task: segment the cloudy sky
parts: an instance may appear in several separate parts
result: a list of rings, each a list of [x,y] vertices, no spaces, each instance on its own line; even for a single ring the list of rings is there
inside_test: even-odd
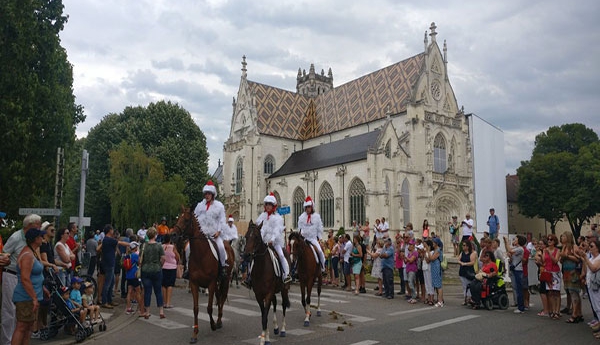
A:
[[[60,38],[74,67],[74,88],[78,103],[84,106],[87,119],[76,131],[81,138],[107,114],[120,112],[128,105],[142,105],[161,100],[172,100],[188,110],[207,137],[211,173],[216,168],[218,159],[222,157],[222,144],[228,137],[232,111],[231,103],[239,85],[242,54],[247,56],[248,79],[294,91],[298,67],[308,69],[313,62],[317,70],[332,68],[336,86],[419,53],[423,50],[423,35],[433,21],[437,24],[438,43],[448,40],[449,77],[459,103],[467,113],[473,113],[502,129],[505,136],[506,173],[514,173],[522,160],[529,159],[536,135],[555,125],[578,121],[600,133],[600,64],[600,2],[577,0],[567,2],[553,0],[505,1],[406,1],[386,0],[352,1],[343,0],[313,1],[262,0],[258,1],[194,0],[154,0],[120,1],[63,0],[69,20]]]

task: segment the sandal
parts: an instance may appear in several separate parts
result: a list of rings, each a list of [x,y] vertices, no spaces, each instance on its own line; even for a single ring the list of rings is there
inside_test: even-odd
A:
[[[538,313],[537,312],[537,316],[543,317],[547,317],[550,315],[548,314],[543,311],[542,311]]]
[[[573,317],[570,317],[569,319],[564,322],[569,323],[573,324],[578,323],[578,319]]]
[[[166,318],[165,314],[159,314],[160,318],[161,319],[162,319]]]
[[[373,294],[376,296],[382,296],[382,293],[380,292],[378,293]]]
[[[433,301],[429,301],[427,304],[431,306],[435,306],[434,305]]]

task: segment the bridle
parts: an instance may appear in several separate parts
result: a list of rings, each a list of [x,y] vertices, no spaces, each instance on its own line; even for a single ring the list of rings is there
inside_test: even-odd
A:
[[[257,257],[266,255],[268,249],[267,245],[263,243],[262,238],[258,227],[254,226],[247,231],[246,238],[246,248],[248,244],[248,236],[254,239],[253,251],[244,255],[249,255],[249,259],[253,259]]]

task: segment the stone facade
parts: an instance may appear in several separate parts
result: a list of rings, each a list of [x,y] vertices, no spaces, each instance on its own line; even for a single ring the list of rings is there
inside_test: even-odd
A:
[[[374,223],[376,218],[386,217],[393,231],[398,231],[408,222],[412,222],[419,235],[423,219],[428,219],[431,230],[442,234],[445,243],[450,243],[447,224],[453,214],[462,219],[467,212],[474,213],[472,166],[468,123],[463,110],[459,108],[448,77],[446,42],[441,51],[436,40],[436,26],[432,23],[429,34],[425,33],[424,52],[335,88],[331,68],[328,74],[315,75],[312,64],[308,75],[299,73],[296,93],[257,83],[248,80],[245,56],[242,63],[242,74],[237,97],[234,101],[230,135],[224,145],[223,166],[223,201],[227,211],[242,223],[254,220],[263,209],[262,200],[268,192],[273,191],[281,205],[291,205],[291,214],[285,216],[287,229],[295,227],[299,200],[309,194],[323,218],[328,218],[326,228],[348,227],[353,219]],[[364,150],[366,154],[357,160],[345,161],[336,158],[336,164],[323,164],[309,170],[282,173],[294,154],[313,148],[321,147],[324,153],[334,143],[354,138],[378,130],[376,137]]]

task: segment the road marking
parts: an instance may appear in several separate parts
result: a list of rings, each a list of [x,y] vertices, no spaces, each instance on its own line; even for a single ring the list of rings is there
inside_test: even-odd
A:
[[[177,329],[189,328],[189,326],[167,319],[161,319],[157,316],[152,315],[149,319],[142,319],[142,321],[170,330]]]
[[[241,315],[248,316],[256,317],[257,316],[261,317],[261,313],[256,311],[249,310],[235,307],[227,305],[224,305],[223,310],[229,312],[230,312]],[[205,302],[204,304],[200,304],[200,306],[205,307],[208,305]],[[213,307],[213,310],[218,309],[215,307]]]
[[[468,315],[460,317],[459,317],[427,325],[415,328],[410,329],[410,331],[419,332],[425,331],[444,326],[468,320],[480,317],[480,315]]]
[[[426,308],[422,308],[407,310],[390,313],[389,312],[388,316],[395,316],[412,313],[425,311],[440,310],[432,307],[424,307]]]
[[[380,341],[369,340],[365,340],[363,341],[351,344],[349,345],[372,345],[380,343],[378,342]]]
[[[348,303],[351,301],[345,300],[336,299],[332,298],[324,297],[322,293],[320,300],[325,302],[338,303]],[[313,293],[311,296],[311,304],[313,304],[317,302],[318,295],[317,297],[317,295]],[[289,293],[289,296],[292,296],[301,298],[301,294],[299,293]]]
[[[303,329],[293,329],[291,330],[286,330],[286,333],[289,334],[293,335],[300,336],[312,333],[315,331]]]
[[[375,320],[375,318],[371,318],[369,317],[356,315],[340,312],[335,312],[341,317],[345,317],[347,321],[359,322],[361,323]],[[333,311],[322,309],[322,313],[329,313]]]
[[[183,308],[179,307],[176,307],[169,309],[169,311],[173,311],[185,316],[193,318],[193,310],[191,309]],[[199,321],[203,321],[210,322],[210,319],[208,315],[205,310],[200,310],[198,314],[198,319]],[[216,314],[214,309],[213,311],[213,317],[216,323]],[[222,321],[228,321],[228,319],[224,317],[223,316]]]
[[[337,329],[339,327],[343,327],[348,326],[348,325],[340,323],[325,323],[318,326],[326,328]]]
[[[255,300],[251,300],[241,298],[237,299],[230,300],[230,302],[239,303],[259,308],[258,304]],[[279,299],[278,300],[277,309],[278,313],[282,311],[281,303]],[[295,311],[295,309],[293,308],[286,308],[286,313],[288,312]],[[272,308],[271,306],[271,310],[272,312]]]

